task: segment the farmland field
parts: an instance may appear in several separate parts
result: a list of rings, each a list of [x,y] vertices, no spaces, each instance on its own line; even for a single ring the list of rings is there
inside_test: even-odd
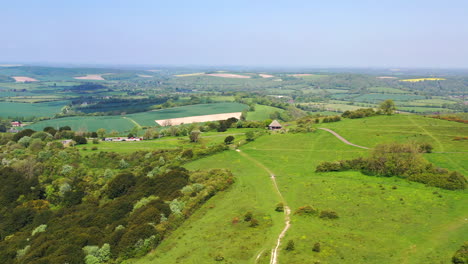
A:
[[[384,100],[391,99],[395,101],[408,101],[415,100],[424,99],[424,96],[417,95],[397,94],[364,94],[366,95],[361,95],[353,98],[355,101],[368,102],[376,103]]]
[[[88,116],[68,117],[43,121],[31,125],[27,127],[38,131],[48,126],[57,127],[68,125],[74,130],[81,131],[95,131],[100,128],[104,128],[109,132],[113,130],[120,132],[127,132],[132,129],[135,125],[140,126],[157,126],[155,120],[160,119],[183,117],[198,115],[237,112],[241,111],[247,106],[237,103],[215,103],[213,104],[205,104],[185,106],[133,114],[122,116]]]
[[[284,111],[284,110],[279,108],[268,106],[255,104],[255,111],[247,113],[247,120],[262,121],[268,119],[270,119],[270,114],[275,113],[273,112],[278,112],[280,113]]]
[[[40,117],[44,116],[51,117],[56,113],[60,112],[61,108],[69,103],[68,101],[52,101],[54,102],[36,103],[28,103],[6,102],[0,102],[0,117],[14,117],[12,118],[24,116],[25,117]]]

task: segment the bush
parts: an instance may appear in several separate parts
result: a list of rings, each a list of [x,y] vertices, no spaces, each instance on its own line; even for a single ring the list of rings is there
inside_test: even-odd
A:
[[[247,212],[244,216],[244,221],[247,222],[251,221],[253,217],[253,213],[249,211],[250,212]]]
[[[83,144],[87,144],[87,139],[85,137],[81,136],[77,135],[79,136],[74,136],[73,139],[76,143],[78,145]]]
[[[468,242],[465,242],[457,252],[453,255],[452,259],[452,263],[457,264],[467,264],[468,262]]]
[[[235,138],[232,136],[227,136],[224,141],[225,144],[227,145],[231,144],[234,140]]]
[[[118,175],[108,183],[107,194],[110,199],[116,198],[121,196],[128,192],[128,190],[136,184],[136,180],[133,174],[129,173],[123,173]]]
[[[275,208],[275,211],[280,212],[284,212],[284,204],[282,203],[278,203]]]
[[[312,249],[312,251],[316,252],[320,252],[321,250],[321,245],[318,241],[317,243],[315,243]]]
[[[290,251],[296,250],[295,249],[295,245],[293,240],[289,240],[285,248],[285,250]]]
[[[331,219],[335,219],[339,218],[338,214],[336,212],[327,210],[323,210],[322,212],[321,210],[319,217],[322,218]]]
[[[93,151],[98,150],[98,147],[94,146],[90,149]]]
[[[259,221],[257,219],[253,218],[250,220],[250,224],[249,227],[255,227],[259,225]]]
[[[301,215],[312,215],[317,214],[318,211],[314,208],[309,205],[305,206],[303,206],[298,208],[295,212],[294,214]]]
[[[92,141],[93,144],[99,144],[99,139],[98,138],[94,138]]]

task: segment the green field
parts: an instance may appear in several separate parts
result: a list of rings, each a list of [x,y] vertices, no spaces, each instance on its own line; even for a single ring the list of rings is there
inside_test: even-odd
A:
[[[260,121],[267,120],[265,119],[270,119],[270,115],[275,112],[283,112],[284,110],[279,108],[268,106],[255,104],[255,111],[247,113],[247,120]]]
[[[100,128],[104,128],[109,132],[113,130],[120,132],[128,132],[135,126],[157,126],[155,120],[181,117],[236,112],[240,112],[247,106],[237,103],[215,103],[213,104],[208,104],[192,105],[165,109],[121,116],[88,116],[68,117],[43,121],[33,124],[27,127],[36,130],[42,130],[43,128],[48,126],[57,127],[68,125],[74,130],[79,131],[95,131]]]
[[[355,101],[366,102],[376,103],[384,100],[391,99],[395,101],[408,101],[415,100],[424,99],[424,96],[417,95],[397,94],[365,94],[353,98]]]
[[[377,93],[392,94],[408,94],[409,92],[407,91],[395,88],[387,87],[372,87],[367,89],[371,92]]]
[[[214,263],[215,256],[224,256],[224,263],[269,263],[270,250],[283,225],[283,215],[274,211],[274,204],[279,201],[264,166],[275,174],[280,190],[293,211],[301,206],[310,205],[321,210],[335,210],[341,218],[334,220],[325,220],[311,216],[291,215],[291,227],[282,241],[295,240],[296,250],[289,252],[282,250],[279,256],[280,263],[375,263],[449,263],[451,256],[465,240],[468,233],[468,197],[466,191],[449,191],[430,187],[396,178],[385,178],[366,176],[358,172],[314,173],[315,167],[319,162],[366,156],[368,151],[346,145],[326,131],[319,130],[315,133],[301,134],[274,134],[264,136],[240,148],[244,154],[228,151],[187,164],[188,169],[211,168],[230,168],[236,176],[236,182],[231,189],[214,197],[190,218],[152,253],[141,259],[129,263]],[[381,116],[319,125],[332,128],[354,143],[372,147],[381,142],[423,140],[433,144],[437,153],[425,154],[427,158],[438,165],[466,173],[468,163],[466,159],[467,142],[453,142],[450,137],[467,133],[467,125],[415,116]],[[244,223],[232,224],[232,218],[242,216],[248,210],[259,216],[260,227],[248,228]],[[321,253],[313,252],[312,246],[318,241],[321,245]],[[254,261],[261,251],[259,259]]]
[[[51,117],[55,114],[60,112],[61,108],[69,103],[68,101],[52,101],[54,102],[36,103],[28,103],[6,102],[0,102],[0,117],[6,118],[9,117]]]

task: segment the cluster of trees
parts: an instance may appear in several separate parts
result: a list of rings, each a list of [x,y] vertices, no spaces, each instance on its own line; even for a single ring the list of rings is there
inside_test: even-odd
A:
[[[322,123],[326,123],[335,122],[341,121],[341,117],[339,116],[332,116],[330,117],[325,117],[322,121]]]
[[[352,111],[346,110],[342,115],[343,118],[348,118],[352,119],[368,117],[373,116],[379,114],[372,108],[362,108]]]
[[[127,258],[141,256],[159,244],[166,234],[177,227],[199,206],[218,192],[228,188],[233,181],[233,175],[228,170],[188,171],[178,165],[196,157],[199,153],[186,149],[150,151],[141,151],[128,154],[119,154],[111,152],[97,152],[82,154],[75,148],[66,148],[59,142],[53,140],[52,134],[42,131],[19,137],[15,141],[12,134],[2,134],[0,142],[2,150],[0,159],[0,210],[0,263],[98,263],[112,261],[120,261]],[[40,144],[23,142],[25,137],[30,137]],[[57,130],[55,135],[71,130],[66,129]],[[202,151],[217,151],[213,146]],[[224,149],[226,144],[220,144]]]
[[[395,176],[407,179],[411,181],[420,182],[428,185],[450,190],[465,189],[467,184],[466,178],[458,172],[452,172],[446,169],[436,167],[431,163],[424,159],[421,153],[426,152],[431,152],[432,148],[429,144],[424,144],[420,145],[414,144],[408,144],[390,143],[376,146],[369,158],[361,158],[331,162],[322,162],[316,168],[317,172],[341,171],[350,170],[358,170],[368,175],[372,175],[388,177]]]

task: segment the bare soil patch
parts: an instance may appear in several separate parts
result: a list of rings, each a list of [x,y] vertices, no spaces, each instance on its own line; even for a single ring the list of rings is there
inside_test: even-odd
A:
[[[104,80],[104,77],[103,79],[102,74],[89,74],[85,76],[75,77],[74,78],[74,79],[83,80]]]
[[[204,75],[211,76],[226,78],[252,78],[249,76],[235,74],[223,73],[213,73],[211,74],[206,74]]]
[[[395,79],[398,77],[386,76],[381,76],[376,78],[380,79]]]
[[[258,75],[264,78],[272,78],[275,76],[268,74],[260,74]]]
[[[148,75],[138,74],[139,77],[146,78],[151,78],[154,76]]]
[[[176,118],[159,120],[155,120],[156,123],[162,126],[178,125],[183,124],[202,122],[214,121],[225,120],[229,118],[234,117],[238,119],[240,119],[242,113],[240,112],[234,112],[232,113],[214,114],[210,115],[192,116],[188,117]]]
[[[16,82],[34,82],[39,80],[33,78],[22,76],[15,76],[11,78],[14,78]]]

